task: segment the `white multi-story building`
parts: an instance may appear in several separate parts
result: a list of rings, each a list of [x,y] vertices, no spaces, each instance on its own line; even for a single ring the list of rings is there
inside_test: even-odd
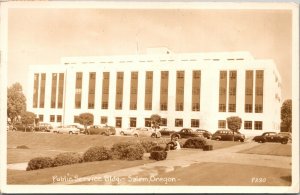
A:
[[[42,122],[69,124],[76,122],[79,115],[85,112],[93,113],[94,119],[94,124],[106,124],[122,128],[140,126],[148,126],[151,114],[159,114],[162,118],[162,125],[176,130],[187,127],[206,129],[213,132],[219,129],[227,128],[226,118],[232,116],[239,116],[243,122],[240,132],[250,135],[260,134],[264,131],[280,131],[281,82],[281,78],[276,66],[272,60],[256,60],[247,52],[193,53],[175,54],[165,48],[153,48],[147,50],[147,54],[141,55],[91,57],[66,57],[61,59],[61,65],[30,65],[27,101],[28,110],[34,112]]]

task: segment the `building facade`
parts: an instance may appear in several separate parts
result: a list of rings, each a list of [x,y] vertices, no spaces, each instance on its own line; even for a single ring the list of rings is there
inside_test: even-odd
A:
[[[117,128],[138,127],[150,125],[150,115],[159,114],[162,118],[162,125],[177,130],[187,127],[206,129],[212,132],[227,128],[226,118],[232,116],[239,116],[243,120],[241,132],[250,135],[260,134],[264,131],[280,131],[281,82],[281,78],[276,66],[272,60],[256,60],[247,52],[201,53],[175,54],[165,48],[147,49],[147,54],[141,55],[90,57],[70,57],[62,58],[60,65],[30,65],[27,101],[28,110],[33,112],[44,122],[48,122],[54,125],[62,124],[66,125],[76,122],[81,113],[88,112],[94,114],[94,124],[106,124],[116,126]]]

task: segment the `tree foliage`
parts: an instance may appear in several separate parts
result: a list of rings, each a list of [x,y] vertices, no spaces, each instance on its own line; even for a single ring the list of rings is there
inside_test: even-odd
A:
[[[87,127],[88,125],[92,125],[94,120],[94,118],[93,114],[89,113],[84,113],[80,114],[78,119],[80,124],[84,125],[85,129],[85,133],[86,132],[89,134],[91,133],[89,131],[87,132]]]
[[[156,129],[159,128],[161,121],[161,116],[157,114],[152,114],[150,118],[151,118],[151,121],[152,127]]]
[[[24,124],[27,129],[27,126],[32,124],[36,121],[35,120],[36,115],[34,113],[25,111],[26,112],[21,113],[21,120],[22,124]],[[25,130],[26,132],[26,129]]]
[[[240,117],[236,116],[231,116],[233,117],[228,117],[227,120],[227,125],[229,129],[233,132],[233,136],[234,134],[234,133],[239,131],[240,127],[241,129],[242,119]],[[233,142],[234,140],[234,135],[233,137]]]
[[[10,119],[13,124],[17,118],[26,110],[26,100],[25,96],[22,91],[22,87],[20,83],[14,83],[12,86],[7,89],[7,115]]]
[[[292,132],[292,100],[290,99],[286,100],[285,100],[282,105],[281,110],[281,130],[287,132]]]

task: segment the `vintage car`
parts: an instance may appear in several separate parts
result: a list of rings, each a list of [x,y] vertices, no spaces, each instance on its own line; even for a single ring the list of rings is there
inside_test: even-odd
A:
[[[292,134],[289,132],[281,132],[277,134],[282,137],[286,137],[289,141],[290,142],[292,142]]]
[[[202,134],[192,130],[191,128],[184,128],[182,129],[178,132],[173,133],[171,136],[172,139],[176,137],[179,139],[182,138],[199,137],[203,137],[203,135]]]
[[[159,138],[161,137],[161,133],[158,130],[156,131],[150,127],[138,127],[140,128],[135,128],[134,131],[133,135],[136,137],[146,137]]]
[[[203,136],[204,137],[208,139],[211,139],[212,137],[212,133],[206,130],[200,129],[196,129],[195,131],[202,134]]]
[[[116,130],[115,127],[110,126],[106,125],[103,126],[99,125],[93,125],[89,127],[86,133],[89,134],[93,135],[95,134],[102,135],[111,136],[109,135],[114,135],[116,134]]]
[[[79,134],[80,130],[75,127],[76,126],[71,125],[68,125],[64,126],[59,126],[53,129],[52,132],[54,133],[58,133],[65,134],[63,133],[74,134]]]
[[[9,128],[13,131],[19,131],[30,132],[34,131],[34,127],[33,124],[28,124],[28,125],[18,122],[19,123],[15,123],[12,127]]]
[[[170,128],[165,127],[163,128],[162,128],[158,131],[160,132],[162,136],[169,136],[175,133],[176,131],[168,129]]]
[[[133,135],[135,131],[135,128],[131,127],[125,129],[123,129],[120,131],[120,135]]]
[[[288,142],[288,138],[283,136],[281,136],[275,132],[267,132],[263,133],[263,134],[259,136],[255,136],[253,139],[253,141],[260,143],[271,142],[278,142],[283,144],[287,144]]]
[[[47,123],[40,122],[39,124],[34,127],[35,132],[36,131],[39,131],[50,132],[53,128],[51,124]]]
[[[234,141],[232,140],[237,141],[244,142],[245,140],[245,135],[238,132],[233,133],[231,130],[218,130],[213,134],[211,139],[214,140],[221,141],[219,140],[224,141]]]

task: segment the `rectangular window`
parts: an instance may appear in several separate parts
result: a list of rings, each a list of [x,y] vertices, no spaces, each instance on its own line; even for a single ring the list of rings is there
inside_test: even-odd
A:
[[[55,122],[55,115],[50,115],[50,122]]]
[[[245,112],[248,113],[252,113],[253,111],[252,112],[253,102],[253,71],[251,70],[246,70],[245,88]]]
[[[130,118],[130,127],[136,127],[136,118]]]
[[[191,119],[191,127],[196,127],[197,129],[200,125],[199,119]]]
[[[63,104],[63,100],[64,88],[64,73],[59,73],[59,77],[58,90],[58,103],[57,107],[60,108],[62,108]]]
[[[145,103],[145,110],[152,110],[152,103]]]
[[[109,92],[109,79],[110,75],[109,72],[103,72],[102,87],[102,104],[101,108],[104,109],[108,109]]]
[[[263,93],[264,87],[263,89],[264,81],[264,71],[262,70],[256,70],[255,88],[255,113],[262,113],[263,111]]]
[[[228,101],[229,107],[229,112],[236,112],[236,89],[237,75],[237,71],[229,71],[230,75],[229,84],[229,103]]]
[[[184,101],[184,71],[177,71],[176,88],[176,111],[183,111],[184,109],[184,103],[183,105]]]
[[[167,126],[167,118],[161,118],[161,122],[160,126]]]
[[[226,120],[219,120],[218,123],[218,128],[223,129],[227,128],[226,127]]]
[[[77,72],[76,75],[75,93],[75,107],[76,109],[80,109],[81,108],[81,104],[82,88],[82,76],[83,76],[82,72]]]
[[[51,98],[51,108],[55,108],[56,106],[56,99],[57,83],[57,73],[53,73],[52,76],[52,83]]]
[[[247,130],[252,130],[252,121],[244,121],[244,129]]]
[[[229,104],[229,112],[235,112],[236,110],[236,104]]]
[[[107,124],[108,118],[105,116],[101,116],[100,122],[102,123],[100,124]]]
[[[56,117],[58,118],[56,119],[58,123],[59,122],[62,122],[62,115],[57,115]]]
[[[167,110],[168,108],[168,84],[169,72],[167,71],[161,71],[161,75],[160,92],[160,106],[161,110]]]
[[[219,112],[226,112],[226,99],[227,95],[226,97],[227,85],[227,71],[220,71],[219,80]]]
[[[262,130],[263,129],[262,125],[263,127],[263,122],[261,121],[255,121],[254,124],[255,127],[253,128],[256,130]]]
[[[41,78],[40,93],[40,108],[44,108],[45,96],[45,90],[46,74],[44,73],[41,74]]]
[[[263,106],[260,104],[255,104],[255,113],[262,113],[263,111]]]
[[[145,127],[151,127],[151,118],[145,118]]]
[[[122,128],[122,117],[116,117],[116,125],[115,123],[116,128]]]
[[[245,104],[245,112],[248,113],[252,113],[252,108],[253,110],[252,105],[253,104]]]
[[[138,72],[131,72],[131,82],[130,99],[130,110],[136,110],[137,108],[137,101],[138,85]]]
[[[200,104],[198,103],[193,103],[192,106],[192,111],[200,111]]]
[[[175,127],[183,127],[183,119],[175,119]]]
[[[95,96],[95,92],[96,78],[96,73],[94,72],[90,72],[89,75],[89,87],[88,102],[88,109],[94,109]]]
[[[43,118],[44,120],[44,115],[39,115],[39,122],[43,122],[44,121]]]
[[[34,83],[33,98],[33,108],[37,108],[38,103],[38,99],[39,83],[39,74],[34,74]]]
[[[116,89],[116,96],[115,109],[120,110],[122,109],[123,97],[123,79],[124,73],[122,72],[117,72],[117,76]]]

